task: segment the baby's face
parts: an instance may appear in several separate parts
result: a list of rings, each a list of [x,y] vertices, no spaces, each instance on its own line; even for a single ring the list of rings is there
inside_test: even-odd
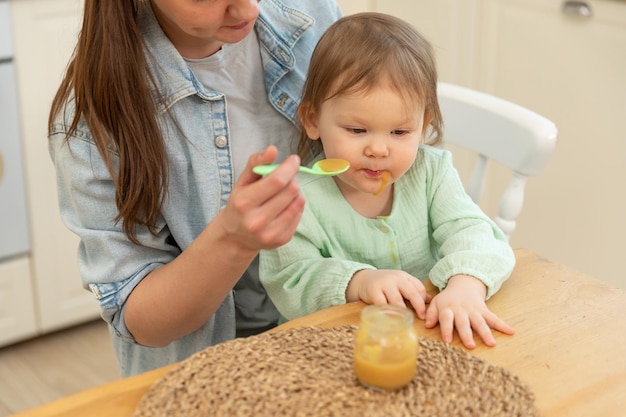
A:
[[[412,105],[392,89],[384,85],[362,92],[337,96],[324,102],[316,115],[305,121],[304,126],[310,139],[321,139],[326,158],[341,158],[349,161],[351,167],[347,172],[336,177],[339,188],[344,192],[358,192],[372,194],[380,192],[383,184],[391,185],[409,169],[415,160],[419,144],[422,142],[427,125],[424,119],[424,106]]]

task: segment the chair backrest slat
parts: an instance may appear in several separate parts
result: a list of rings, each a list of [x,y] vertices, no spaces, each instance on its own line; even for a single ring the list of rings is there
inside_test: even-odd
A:
[[[438,94],[444,122],[444,142],[475,152],[478,156],[477,163],[466,185],[466,190],[475,202],[479,202],[484,189],[487,160],[493,160],[512,170],[512,178],[501,198],[496,222],[509,237],[515,228],[517,218],[523,206],[526,177],[540,174],[554,151],[558,132],[554,122],[524,107],[498,97],[471,89],[447,83],[438,83]]]

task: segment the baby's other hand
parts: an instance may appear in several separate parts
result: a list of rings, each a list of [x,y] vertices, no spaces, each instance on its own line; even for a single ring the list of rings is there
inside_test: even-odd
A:
[[[423,284],[420,280],[405,272],[400,270],[366,270],[357,271],[351,279],[346,292],[346,298],[348,302],[361,300],[369,304],[391,304],[406,307],[405,300],[409,302],[420,319],[426,318],[426,304],[430,302],[432,297],[427,293]]]
[[[482,282],[474,277],[466,275],[457,275],[450,278],[445,289],[438,294],[434,296],[426,313],[425,327],[431,328],[440,323],[442,339],[445,343],[452,343],[454,328],[456,328],[462,343],[467,349],[472,349],[476,346],[473,335],[474,330],[487,346],[495,346],[496,342],[491,329],[510,335],[514,334],[514,329],[504,322],[488,309],[485,302],[486,288]]]

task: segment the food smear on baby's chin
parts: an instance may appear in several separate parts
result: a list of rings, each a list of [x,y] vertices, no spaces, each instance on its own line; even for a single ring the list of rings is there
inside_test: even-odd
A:
[[[381,185],[379,189],[375,192],[372,194],[375,196],[379,195],[386,187],[388,185],[390,178],[390,174],[388,171],[384,171],[381,175]]]

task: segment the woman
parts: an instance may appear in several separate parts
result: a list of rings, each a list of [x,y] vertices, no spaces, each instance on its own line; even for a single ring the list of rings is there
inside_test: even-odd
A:
[[[51,108],[49,128],[49,149],[56,168],[60,208],[64,223],[80,236],[79,261],[84,287],[89,288],[100,302],[103,317],[108,323],[123,377],[178,361],[212,344],[261,331],[276,325],[278,314],[258,281],[258,250],[280,246],[291,238],[305,205],[295,178],[300,159],[292,154],[292,143],[298,135],[295,114],[310,55],[320,35],[341,13],[334,1],[284,0],[135,0],[85,0],[83,25],[76,49]],[[277,160],[285,162],[272,175],[261,179],[250,168]]]

